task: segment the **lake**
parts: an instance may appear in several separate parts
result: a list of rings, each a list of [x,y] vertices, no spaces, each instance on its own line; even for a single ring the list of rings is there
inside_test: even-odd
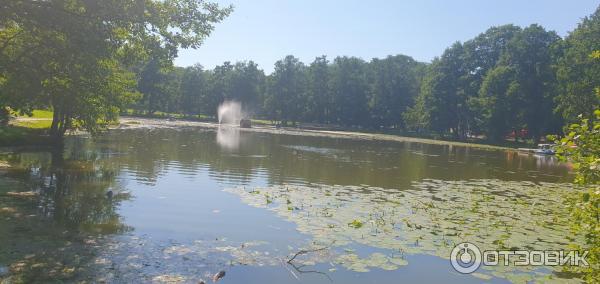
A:
[[[575,282],[558,267],[482,267],[474,274],[459,274],[450,266],[449,253],[458,242],[469,241],[483,249],[565,249],[574,238],[569,232],[564,194],[573,190],[569,168],[552,157],[525,155],[510,151],[423,143],[349,139],[319,135],[303,135],[224,128],[179,127],[175,128],[144,128],[111,130],[97,137],[69,136],[63,149],[2,150],[0,156],[0,198],[0,277],[16,282],[177,282],[188,283],[211,282],[214,274],[222,270],[226,273],[219,283],[495,283],[537,281]]]

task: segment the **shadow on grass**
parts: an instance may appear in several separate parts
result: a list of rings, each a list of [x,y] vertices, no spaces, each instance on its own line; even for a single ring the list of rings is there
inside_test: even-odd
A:
[[[34,128],[12,125],[7,126],[0,126],[0,146],[50,146],[54,144],[54,140],[48,135],[47,129]]]

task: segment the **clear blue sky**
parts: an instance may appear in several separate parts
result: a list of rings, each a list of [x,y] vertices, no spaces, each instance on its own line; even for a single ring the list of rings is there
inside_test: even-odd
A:
[[[600,2],[587,0],[415,0],[408,1],[373,0],[218,0],[219,3],[235,5],[235,11],[221,23],[217,24],[213,33],[198,50],[182,50],[174,63],[179,66],[187,66],[199,63],[208,69],[227,61],[253,60],[268,73],[272,72],[274,62],[291,53],[306,63],[310,63],[316,56],[327,55],[330,59],[339,55],[357,56],[366,60],[396,54],[406,54],[418,60],[428,62],[454,42],[471,39],[491,26],[513,23],[520,26],[537,23],[564,36],[575,27],[582,18],[594,12]]]

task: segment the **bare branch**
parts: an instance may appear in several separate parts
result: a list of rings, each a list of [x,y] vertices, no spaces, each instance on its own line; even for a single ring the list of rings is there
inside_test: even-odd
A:
[[[287,262],[287,263],[291,264],[292,261],[297,257],[301,255],[311,253],[320,251],[325,250],[330,248],[328,247],[322,247],[324,248],[320,248],[312,250],[301,250],[299,251],[290,258]]]

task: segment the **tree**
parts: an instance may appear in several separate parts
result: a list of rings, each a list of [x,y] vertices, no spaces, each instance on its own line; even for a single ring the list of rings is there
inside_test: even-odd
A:
[[[168,106],[172,104],[171,100],[176,100],[175,96],[177,96],[176,91],[174,88],[173,76],[169,76],[173,69],[170,61],[159,58],[152,58],[143,68],[139,76],[138,87],[139,92],[142,94],[141,99],[136,103],[140,108],[146,110],[148,114],[154,114],[155,112],[160,110],[168,112]]]
[[[244,112],[249,113],[253,113],[260,110],[260,97],[264,87],[265,76],[263,71],[259,69],[257,64],[252,61],[246,62],[238,62],[234,65],[230,80],[231,87],[228,91],[232,92],[226,97],[241,102]]]
[[[373,59],[369,65],[370,69],[369,78],[370,84],[369,109],[371,116],[371,124],[375,127],[392,127],[403,128],[404,126],[402,115],[408,108],[414,104],[414,99],[418,95],[420,71],[423,65],[417,62],[413,58],[403,55],[389,56],[383,60]]]
[[[587,187],[586,191],[574,194],[570,201],[571,208],[572,226],[575,232],[584,236],[585,244],[574,244],[579,251],[589,251],[587,260],[590,266],[585,267],[571,267],[575,272],[582,273],[585,281],[589,283],[596,283],[600,277],[600,109],[596,109],[591,119],[579,115],[580,122],[568,125],[566,136],[559,140],[554,136],[549,137],[556,143],[559,160],[572,162],[575,173],[575,183]],[[600,59],[600,51],[593,51],[589,57],[597,63]],[[596,87],[594,91],[595,96],[600,100],[600,87]]]
[[[331,115],[333,104],[333,99],[330,86],[329,84],[331,75],[330,72],[329,62],[325,55],[317,58],[309,65],[307,72],[308,90],[307,97],[307,112],[305,116],[305,120],[321,123],[331,123]]]
[[[285,125],[289,121],[297,122],[301,119],[303,108],[306,104],[305,100],[306,86],[306,66],[293,56],[289,55],[275,63],[275,70],[268,80],[267,87],[267,94],[264,102],[266,110],[269,116],[277,120],[282,120]]]
[[[369,90],[367,78],[367,65],[363,60],[355,57],[336,57],[331,68],[331,85],[334,102],[332,111],[332,115],[335,123],[339,123],[346,126],[357,126],[364,125],[368,118],[367,97]]]
[[[0,42],[2,42],[0,53],[0,108],[6,110],[8,106],[23,113],[30,113],[33,108],[39,105],[47,105],[47,99],[33,94],[39,94],[42,89],[42,81],[40,72],[28,72],[31,70],[35,70],[39,62],[38,58],[26,56],[27,51],[32,50],[39,44],[34,38],[24,33],[22,29],[17,26],[13,23],[9,23],[4,26],[0,26]],[[9,114],[5,111],[4,119],[7,119]]]
[[[590,266],[573,267],[569,269],[582,274],[584,279],[587,283],[596,283],[600,277],[600,109],[596,109],[592,120],[585,118],[581,118],[580,123],[572,124],[568,129],[569,133],[559,141],[557,153],[561,160],[572,162],[576,173],[575,182],[588,188],[583,192],[574,194],[571,199],[572,225],[576,233],[584,236],[585,243],[574,244],[580,252],[588,251],[587,260]],[[596,89],[596,94],[600,98],[600,89]]]
[[[445,51],[441,58],[436,58],[429,67],[422,84],[418,101],[420,105],[411,110],[423,113],[419,114],[412,114],[413,120],[418,121],[429,129],[441,133],[446,133],[450,132],[457,138],[465,138],[469,127],[469,122],[467,100],[465,90],[464,73],[465,75],[464,52],[463,45],[457,42]]]
[[[59,139],[67,129],[78,126],[94,132],[107,121],[116,119],[116,113],[134,88],[126,67],[151,54],[160,53],[170,60],[176,56],[178,48],[197,48],[213,28],[212,24],[220,21],[231,12],[231,8],[220,9],[218,5],[200,0],[185,0],[163,1],[154,0],[108,1],[76,0],[70,1],[52,0],[46,1],[19,0],[3,3],[0,36],[3,40],[0,51],[3,64],[2,77],[2,89],[11,88],[6,94],[17,96],[31,90],[30,84],[6,84],[14,78],[33,77],[31,85],[36,86],[35,101],[45,102],[51,105],[54,112],[51,134]],[[23,105],[15,104],[16,108],[31,108],[28,104]],[[12,98],[8,101],[20,101]]]
[[[469,131],[478,133],[482,131],[484,121],[482,117],[484,114],[477,112],[482,109],[472,109],[476,104],[471,103],[471,100],[476,100],[480,93],[483,82],[488,72],[496,67],[501,57],[506,50],[508,44],[514,37],[522,31],[520,27],[510,24],[490,28],[476,37],[464,43],[464,55],[465,73],[463,73],[465,93],[469,107],[467,116],[469,117]]]
[[[580,114],[589,119],[593,118],[593,114],[594,110],[599,108],[600,104],[600,100],[594,93],[594,88],[600,85],[600,65],[596,63],[590,55],[592,52],[600,49],[600,6],[593,14],[583,19],[576,29],[570,33],[563,43],[564,50],[558,61],[557,77],[559,82],[559,94],[556,100],[557,102],[556,111],[561,114],[567,122],[572,122],[577,121]]]
[[[207,91],[201,102],[202,106],[202,113],[216,117],[217,113],[217,109],[220,103],[227,99],[233,99],[231,92],[231,79],[234,67],[230,62],[224,62],[223,64],[215,67],[212,71],[208,73],[207,80]]]
[[[553,31],[547,31],[539,25],[531,25],[512,38],[500,60],[499,65],[511,66],[515,70],[519,88],[518,93],[522,94],[520,114],[530,136],[537,142],[544,133],[557,133],[560,129],[561,121],[553,114],[554,100],[556,96],[556,80],[553,65],[553,48],[560,41],[560,37]]]
[[[520,130],[517,109],[519,106],[519,87],[516,77],[516,72],[513,68],[506,66],[499,66],[487,73],[480,90],[479,96],[471,101],[473,106],[472,108],[477,110],[481,115],[483,130],[489,139],[496,142],[501,141],[510,130]]]
[[[181,85],[181,110],[184,114],[189,115],[197,114],[201,112],[202,97],[207,91],[207,82],[205,73],[201,65],[198,64],[191,67],[184,68]]]

